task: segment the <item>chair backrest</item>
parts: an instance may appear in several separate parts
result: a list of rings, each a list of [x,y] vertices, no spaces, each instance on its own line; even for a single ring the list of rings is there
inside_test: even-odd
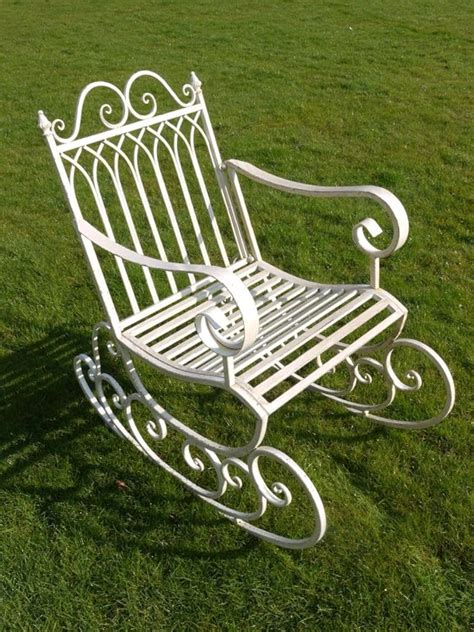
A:
[[[167,261],[227,266],[235,259],[243,259],[253,254],[235,202],[235,196],[221,166],[221,160],[198,78],[192,72],[189,83],[183,86],[184,97],[180,98],[162,77],[151,71],[140,71],[130,77],[123,91],[109,82],[92,82],[80,93],[72,134],[62,137],[66,125],[59,118],[51,122],[40,111],[39,123],[49,145],[74,218],[84,218],[113,240],[138,252]],[[158,272],[124,263],[120,258],[106,255],[82,238],[91,269],[110,319],[115,324],[131,311],[135,313],[196,281],[194,275]],[[92,117],[93,99],[109,91],[109,99],[98,108],[99,128],[85,129],[97,120],[97,111]],[[118,102],[119,108],[111,104],[111,98]]]

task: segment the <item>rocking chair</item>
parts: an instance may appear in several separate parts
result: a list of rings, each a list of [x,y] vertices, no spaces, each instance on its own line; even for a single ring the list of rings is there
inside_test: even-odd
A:
[[[80,94],[72,134],[61,136],[66,124],[60,119],[50,122],[41,110],[38,122],[51,152],[72,213],[73,221],[107,318],[92,329],[92,355],[80,354],[75,359],[75,374],[86,396],[110,428],[183,483],[187,488],[245,530],[262,539],[287,548],[308,548],[323,536],[326,526],[325,510],[314,484],[300,467],[280,450],[262,445],[270,416],[304,390],[314,391],[377,423],[400,428],[425,428],[441,422],[453,408],[455,391],[451,373],[442,358],[422,342],[400,338],[407,314],[406,307],[379,286],[379,263],[404,245],[410,228],[404,207],[392,193],[377,186],[322,187],[287,180],[235,159],[222,162],[198,78],[193,72],[180,98],[160,75],[145,70],[132,75],[121,92],[115,85],[101,81],[89,84]],[[355,245],[370,258],[370,281],[366,284],[331,285],[307,281],[276,268],[263,260],[239,181],[239,174],[279,191],[311,197],[364,197],[377,201],[389,215],[393,230],[392,243],[380,250],[369,241],[383,232],[375,219],[365,218],[352,229]],[[134,364],[137,357],[166,375],[228,390],[249,408],[256,420],[253,435],[242,445],[226,445],[205,436],[168,413],[146,389]],[[382,410],[392,403],[398,391],[410,392],[421,389],[421,375],[413,370],[398,378],[392,359],[395,350],[409,347],[425,355],[441,377],[446,395],[439,414],[423,421],[398,420],[380,415]],[[313,511],[312,530],[306,538],[285,537],[253,524],[270,506],[285,507],[293,501],[290,489],[282,482],[267,484],[260,465],[267,459],[286,469],[306,493]],[[165,461],[157,451],[171,429],[183,437],[182,456],[186,465],[197,475],[205,469],[203,458],[215,471],[215,487],[209,490]],[[101,90],[109,90],[120,105],[120,120],[111,121],[116,112],[108,102],[99,107],[100,129],[84,135],[83,110],[86,97]],[[136,392],[128,394],[114,377],[102,370],[98,339],[102,329],[111,337],[107,349],[121,358]],[[357,385],[370,382],[369,369],[387,384],[387,396],[381,404],[360,404],[348,398]],[[256,503],[253,512],[232,508],[221,501],[227,489],[240,490],[244,481],[255,491]],[[138,82],[153,83],[173,105],[160,113],[154,93],[140,91],[142,103],[139,108],[131,92]],[[349,385],[343,389],[324,387],[320,381],[342,364],[349,373]],[[145,405],[151,418],[142,429],[134,417],[134,406]]]

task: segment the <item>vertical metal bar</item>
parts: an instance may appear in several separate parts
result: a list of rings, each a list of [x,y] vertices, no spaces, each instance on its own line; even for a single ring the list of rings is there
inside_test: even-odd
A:
[[[120,195],[120,185],[115,172],[102,155],[103,144],[102,143],[96,151],[89,146],[85,145],[84,149],[94,157],[93,170],[94,184],[94,188],[99,192],[101,201],[102,198],[97,170],[98,161],[106,168],[111,178],[123,209],[124,209],[122,199]],[[118,259],[117,263],[121,272],[122,278],[125,288],[135,314],[140,311],[134,291],[125,268],[124,262]],[[105,206],[102,201],[102,204],[98,206],[103,221],[109,228],[111,235],[113,233]],[[81,169],[82,174],[87,178],[85,170]],[[148,269],[145,271],[145,266],[142,266],[143,271],[149,273]],[[64,159],[68,159],[66,154],[62,154]],[[81,165],[74,163],[79,169]],[[100,211],[103,206],[103,212]]]
[[[250,218],[246,204],[237,174],[234,169],[227,169],[235,194],[249,241],[254,256],[257,260],[261,260],[261,254],[259,248]]]
[[[224,356],[222,357],[224,372],[224,377],[226,385],[229,387],[233,385],[235,381],[234,362],[233,357],[229,356]]]
[[[117,146],[109,140],[104,141],[106,145],[110,147],[114,152],[114,160],[115,182],[116,188],[130,235],[135,249],[139,254],[143,254],[143,250],[141,244],[125,193],[121,182],[119,164],[119,157],[122,157],[124,161],[127,165],[136,183],[138,177],[129,158],[121,148],[121,147],[126,136],[120,136]],[[158,302],[159,299],[150,270],[145,266],[141,266],[153,302]]]
[[[219,186],[229,218],[240,257],[244,258],[248,257],[249,253],[233,206],[232,199],[228,190],[227,183],[224,175],[221,170],[222,161],[204,98],[201,88],[201,83],[193,71],[190,78],[190,82],[196,92],[196,99],[202,106],[203,128],[209,141],[211,159]]]
[[[380,257],[370,257],[370,284],[373,289],[379,289],[380,277]]]
[[[157,249],[162,260],[168,261],[165,249],[146,193],[141,176],[138,155],[140,147],[143,153],[147,156],[154,169],[153,157],[145,144],[140,142],[147,128],[142,128],[137,139],[133,134],[128,133],[126,137],[135,143],[134,151],[133,153],[135,170],[140,176],[140,181],[139,192],[145,212]],[[167,271],[166,274],[170,288],[173,293],[178,291],[173,272]]]
[[[198,243],[199,248],[205,264],[210,266],[210,260],[199,223],[189,191],[179,155],[178,144],[178,135],[174,132],[173,139],[174,157],[173,161],[183,194],[191,221]]]
[[[211,224],[220,253],[225,266],[229,266],[230,262],[214,211],[201,168],[196,152],[194,137],[196,128],[196,120],[193,120],[188,117],[181,117],[176,126],[167,121],[168,126],[176,130],[186,147],[187,148],[200,189],[203,200],[210,219]],[[185,134],[180,130],[185,119],[191,124],[191,128],[188,141]],[[200,116],[200,111],[196,115],[196,119]]]
[[[73,161],[65,152],[61,154],[63,160],[67,160],[71,165],[70,175],[69,179],[72,192],[76,200],[74,181],[76,167],[88,184],[94,197],[95,202],[105,230],[108,237],[115,240],[115,238],[103,200],[98,180],[97,171],[98,158],[94,158],[92,173],[92,179],[85,168],[80,165],[78,160],[83,148],[80,148],[76,153]],[[128,299],[133,312],[137,313],[140,309],[124,263],[120,257],[114,256],[121,279]],[[102,149],[100,145],[99,152]]]
[[[173,229],[180,253],[184,263],[190,263],[190,261],[173,207],[161,169],[158,157],[158,145],[160,141],[165,144],[161,135],[161,131],[163,127],[163,122],[156,131],[151,127],[147,129],[155,137],[153,147],[153,152],[155,171],[160,192],[165,205],[166,210]],[[191,273],[187,275],[191,284],[196,282],[195,276]]]

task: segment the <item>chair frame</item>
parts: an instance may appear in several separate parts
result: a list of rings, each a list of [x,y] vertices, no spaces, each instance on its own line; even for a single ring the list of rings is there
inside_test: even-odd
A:
[[[194,72],[183,88],[183,101],[162,77],[151,71],[139,71],[130,77],[123,91],[111,83],[99,81],[88,85],[80,94],[72,134],[60,136],[66,125],[59,118],[51,122],[41,110],[37,118],[59,175],[73,217],[73,221],[107,318],[92,329],[92,354],[79,354],[74,361],[75,372],[83,392],[107,426],[230,520],[253,535],[284,548],[307,548],[322,538],[326,528],[325,508],[313,483],[299,465],[279,449],[263,445],[270,415],[303,390],[315,391],[355,413],[385,426],[414,429],[429,427],[442,421],[454,406],[455,390],[451,374],[443,358],[422,342],[400,337],[408,313],[405,307],[380,287],[380,260],[396,252],[407,241],[409,226],[406,210],[391,192],[376,186],[323,187],[299,183],[270,174],[244,161],[221,159],[199,80]],[[205,139],[217,182],[228,214],[239,255],[239,263],[231,263],[223,247],[224,266],[212,265],[203,246],[204,264],[167,261],[161,240],[154,234],[160,258],[144,255],[137,235],[131,230],[134,250],[118,243],[108,223],[107,212],[102,216],[105,233],[84,219],[75,191],[74,176],[80,168],[79,157],[84,149],[110,143],[119,153],[121,138],[132,138],[138,147],[144,131],[160,131],[165,124],[180,132],[180,121],[190,119]],[[299,279],[266,263],[262,258],[238,175],[287,193],[312,197],[363,197],[377,201],[390,217],[393,234],[390,245],[380,250],[369,241],[383,232],[378,223],[369,217],[353,226],[353,242],[370,260],[370,281],[366,286],[323,285]],[[229,391],[253,412],[256,421],[253,435],[244,445],[234,446],[219,443],[194,430],[165,410],[147,390],[133,362],[135,356],[159,371],[179,379],[218,387]],[[261,277],[268,285],[280,283],[321,307],[324,296],[342,296],[346,302],[323,318],[324,310],[319,309],[316,329],[308,318],[299,335],[313,341],[313,347],[286,365],[259,344],[262,323],[273,320],[273,328],[281,322],[277,315],[286,313],[275,294],[276,307],[263,318],[257,308],[257,295],[243,275],[244,268]],[[202,310],[195,308],[194,332],[206,352],[208,371],[187,368],[165,358],[129,333],[140,329],[147,318],[158,318],[180,300],[195,306],[196,297],[210,292],[211,287],[224,299]],[[380,414],[392,403],[398,392],[417,392],[423,384],[421,374],[411,369],[402,379],[396,374],[391,357],[406,347],[425,355],[438,371],[444,388],[444,402],[438,415],[421,421],[397,420]],[[305,538],[291,538],[254,525],[270,505],[281,509],[293,502],[290,488],[282,482],[267,483],[259,463],[268,459],[281,464],[305,491],[312,511],[312,529]],[[150,271],[164,271],[175,291],[161,301],[156,297],[149,309],[139,310],[123,262],[142,266],[151,294],[155,297]],[[80,136],[85,98],[96,88],[111,90],[120,101],[124,112],[116,124],[108,120],[113,108],[105,102],[98,113],[104,130],[90,136]],[[185,465],[196,474],[210,466],[216,473],[216,485],[212,489],[199,485],[186,474],[167,463],[159,454],[159,446],[171,428],[183,437],[182,454]],[[132,314],[123,319],[118,314],[96,250],[105,250],[115,258],[131,300]],[[144,115],[133,106],[130,93],[139,78],[151,79],[175,101],[178,109],[159,114],[155,96],[147,92],[141,97],[148,110]],[[127,393],[114,376],[102,370],[100,340],[101,332],[108,336],[107,352],[121,359],[135,391]],[[370,385],[373,373],[379,374],[388,386],[385,400],[377,404],[356,403],[349,398],[358,385]],[[255,492],[255,511],[239,511],[221,501],[227,489],[241,489],[247,483]],[[348,371],[347,387],[337,390],[322,386],[319,379],[341,367]],[[385,315],[385,319],[351,343],[344,343],[344,338],[377,314]],[[364,312],[326,337],[322,333],[355,309],[368,304]],[[133,417],[136,405],[144,406],[151,417],[143,430]],[[270,402],[265,393],[284,380],[291,382],[286,391]],[[259,353],[260,366],[241,371],[238,361]],[[183,291],[177,289],[173,279],[176,272],[189,274],[190,286]],[[254,388],[249,386],[251,378],[269,368],[276,372]],[[303,376],[297,371],[310,360],[316,363],[310,373]],[[144,195],[142,200],[153,229],[153,213]],[[390,327],[395,328],[380,344],[373,341]],[[180,182],[185,180],[179,161],[174,160]],[[332,349],[338,352],[324,362],[323,354]],[[135,177],[141,178],[136,165],[129,163]],[[213,220],[211,204],[203,187],[203,193]],[[97,164],[102,149],[94,149]],[[219,228],[213,223],[219,247]]]

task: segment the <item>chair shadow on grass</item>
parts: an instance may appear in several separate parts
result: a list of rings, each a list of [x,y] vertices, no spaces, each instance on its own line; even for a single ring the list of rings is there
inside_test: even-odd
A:
[[[215,518],[208,518],[201,502],[176,483],[177,493],[156,493],[142,471],[139,476],[127,466],[120,466],[120,450],[135,450],[104,427],[99,417],[85,400],[75,378],[71,362],[78,352],[90,349],[89,337],[54,328],[48,336],[0,360],[0,491],[25,494],[33,500],[43,520],[52,527],[61,525],[61,513],[55,510],[62,503],[72,508],[74,504],[81,505],[84,512],[91,510],[107,516],[106,535],[88,528],[87,520],[82,521],[80,528],[98,544],[116,539],[116,545],[121,548],[128,546],[144,548],[139,541],[146,532],[152,532],[161,522],[174,529],[181,526],[188,533],[203,526],[213,530],[226,527],[228,521],[214,513]],[[244,555],[259,543],[248,535],[240,546],[220,550],[204,551],[188,546],[144,545],[150,554],[164,553],[186,557],[215,558],[229,558]],[[65,466],[68,470],[67,482],[61,486],[54,482],[55,476],[64,479],[62,470]],[[180,507],[184,507],[178,518],[163,505]],[[117,479],[126,481],[129,492],[120,491],[116,484]],[[127,515],[127,530],[121,530],[125,511]],[[136,458],[143,461],[142,455],[136,453]],[[51,462],[51,473],[45,472]],[[127,502],[126,498],[131,496],[134,502]]]
[[[125,451],[134,449],[106,429],[99,417],[85,400],[74,376],[71,359],[79,352],[90,348],[89,336],[55,328],[44,338],[0,360],[0,407],[2,411],[0,433],[0,490],[27,495],[32,500],[45,523],[53,527],[63,526],[64,509],[87,516],[73,525],[98,544],[115,542],[118,548],[137,547],[153,555],[170,555],[204,559],[242,557],[260,544],[258,540],[238,530],[240,544],[218,550],[205,551],[186,546],[185,541],[192,541],[197,530],[205,526],[209,531],[208,542],[216,542],[215,529],[227,529],[228,521],[194,497],[177,483],[167,487],[171,492],[155,492],[148,467],[141,464],[134,470]],[[375,428],[367,432],[341,435],[317,431],[302,433],[301,440],[331,442],[365,441],[377,436],[381,429]],[[151,543],[149,536],[161,523],[168,530],[182,530],[183,544]],[[128,491],[121,491],[116,482],[124,480]],[[101,528],[94,527],[95,513],[100,516]],[[347,418],[347,414],[334,414],[334,419]],[[290,415],[282,424],[292,423]],[[143,461],[143,457],[136,453],[136,458]],[[123,529],[125,514],[127,525]]]

